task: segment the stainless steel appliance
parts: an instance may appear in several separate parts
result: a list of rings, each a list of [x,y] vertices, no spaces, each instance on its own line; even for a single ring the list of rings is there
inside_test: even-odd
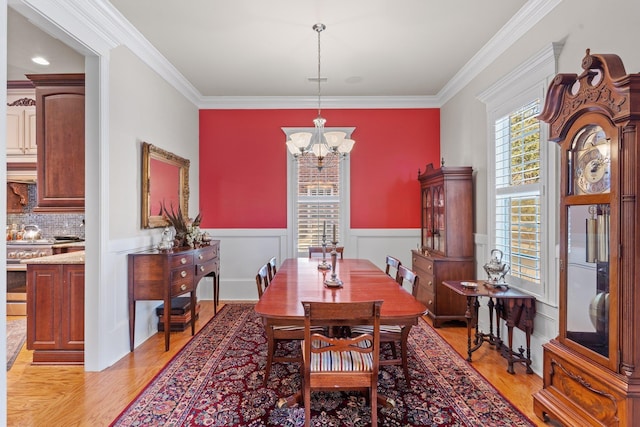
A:
[[[52,255],[53,251],[52,247],[55,241],[50,239],[41,239],[37,240],[17,240],[7,241],[7,315],[26,315],[26,283],[27,265],[20,262],[22,260]]]

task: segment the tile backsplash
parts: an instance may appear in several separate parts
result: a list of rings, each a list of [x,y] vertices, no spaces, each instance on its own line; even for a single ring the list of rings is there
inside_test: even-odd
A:
[[[85,215],[82,213],[72,213],[68,214],[54,213],[44,213],[32,212],[37,204],[37,184],[28,184],[28,202],[22,213],[7,213],[7,226],[10,227],[15,223],[20,230],[21,225],[29,225],[34,224],[39,226],[42,232],[42,238],[53,238],[54,236],[67,235],[79,236],[83,239],[85,234],[84,225]]]

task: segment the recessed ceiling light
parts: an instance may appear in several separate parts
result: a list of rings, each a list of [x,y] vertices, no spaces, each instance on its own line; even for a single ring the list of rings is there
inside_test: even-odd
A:
[[[35,63],[41,65],[46,65],[44,66],[51,64],[45,58],[37,56],[38,57],[33,57],[32,60]]]

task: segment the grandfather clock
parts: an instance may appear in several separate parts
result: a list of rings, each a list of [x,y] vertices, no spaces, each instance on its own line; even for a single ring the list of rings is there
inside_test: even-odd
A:
[[[640,207],[638,197],[640,186],[640,135],[637,128],[640,123],[640,74],[627,74],[619,56],[592,54],[588,49],[582,62],[582,74],[558,74],[550,85],[545,106],[539,118],[549,124],[549,139],[561,145],[559,329],[559,336],[544,345],[544,388],[534,395],[534,411],[541,419],[558,421],[564,425],[640,426],[640,264],[636,261],[640,253]]]

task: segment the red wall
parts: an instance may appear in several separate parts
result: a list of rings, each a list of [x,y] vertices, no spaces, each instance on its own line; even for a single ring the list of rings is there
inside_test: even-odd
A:
[[[150,194],[149,198],[150,204],[150,211],[151,215],[163,216],[162,208],[163,204],[170,213],[173,209],[176,213],[180,207],[179,200],[179,194],[180,172],[178,166],[152,158],[150,160],[150,168],[153,172],[153,184],[150,188]]]
[[[317,115],[317,110],[200,110],[200,208],[203,228],[287,228],[287,151],[282,127],[313,127],[312,121]],[[420,224],[420,198],[417,177],[418,169],[424,170],[426,164],[439,165],[440,153],[439,109],[355,109],[351,110],[322,110],[322,116],[327,119],[327,127],[355,127],[352,137],[356,142],[350,156],[351,172],[351,228],[418,228]]]

